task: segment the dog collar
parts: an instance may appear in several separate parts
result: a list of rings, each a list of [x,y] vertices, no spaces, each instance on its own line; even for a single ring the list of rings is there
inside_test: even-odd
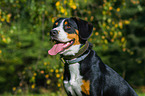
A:
[[[62,57],[61,60],[63,61],[64,65],[65,63],[70,64],[78,63],[79,62],[86,58],[90,52],[89,50],[89,52],[81,56],[82,57],[75,58],[71,60],[64,60]]]
[[[67,56],[66,58],[65,56],[62,56],[61,60],[63,61],[63,63],[69,63],[70,64],[70,63],[74,63],[74,62],[76,63],[82,60],[89,54],[89,52],[87,54],[82,55],[88,49],[89,44],[87,40],[86,43],[80,48],[79,52],[74,55],[74,56]],[[81,56],[80,58],[79,56]],[[82,55],[82,56],[81,55]]]

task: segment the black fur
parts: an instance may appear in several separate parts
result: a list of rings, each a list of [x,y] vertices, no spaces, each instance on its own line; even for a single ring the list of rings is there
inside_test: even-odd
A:
[[[137,95],[130,85],[117,73],[112,69],[108,66],[102,62],[102,61],[95,51],[92,50],[92,46],[90,45],[88,49],[84,54],[90,51],[89,55],[83,60],[80,63],[79,61],[80,67],[80,73],[84,80],[89,80],[90,82],[90,96],[137,96]],[[70,80],[70,74],[68,68],[69,63],[68,65],[66,62],[65,67],[64,76],[64,80]],[[89,96],[84,93],[82,91],[83,96]],[[69,93],[68,93],[69,95],[67,96],[73,96]]]
[[[81,64],[80,65],[80,74],[83,78],[81,79],[85,80],[89,80],[90,84],[90,88],[89,92],[90,96],[137,96],[137,95],[133,89],[121,76],[108,66],[104,64],[100,58],[94,50],[92,50],[92,46],[90,42],[87,50],[82,55],[87,53],[90,52],[88,56],[83,60],[77,63]],[[68,20],[70,19],[71,23],[72,24],[74,23],[74,25],[74,27],[76,22],[77,26],[79,31],[79,36],[81,40],[86,41],[91,35],[93,29],[93,25],[83,20],[77,18],[69,18]],[[64,72],[64,79],[65,81],[69,81],[71,79],[69,67],[69,64],[65,63]],[[72,96],[70,92],[67,92],[67,94],[68,96]],[[82,92],[83,96],[88,96],[88,95]],[[72,20],[76,21],[75,22],[75,24],[73,21],[72,23],[71,19]],[[77,93],[76,96],[78,96]]]
[[[90,80],[90,96],[137,96],[137,94],[135,92],[125,80],[120,76],[112,69],[103,63],[99,56],[96,53],[96,52],[91,49],[88,50],[91,50],[91,53],[89,54],[87,58],[86,58],[82,61],[80,63],[81,66],[80,71],[81,74],[85,80]]]
[[[79,33],[79,37],[83,40],[87,40],[91,35],[93,30],[93,26],[90,22],[89,24],[88,22],[83,20],[79,18],[78,18],[73,17],[69,19],[73,19],[76,23],[78,26]]]

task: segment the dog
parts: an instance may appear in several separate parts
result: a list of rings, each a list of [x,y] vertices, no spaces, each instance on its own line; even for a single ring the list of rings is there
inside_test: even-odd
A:
[[[65,90],[68,96],[137,96],[136,92],[133,89],[120,75],[108,66],[104,64],[100,57],[97,54],[93,49],[92,51],[92,44],[87,41],[90,36],[91,36],[93,29],[93,25],[90,23],[86,21],[76,17],[72,17],[70,18],[61,18],[57,19],[54,23],[53,28],[50,32],[50,37],[53,42],[55,42],[55,44],[48,52],[48,54],[53,55],[55,55],[59,53],[61,56],[61,58],[64,63],[64,78],[63,82]]]

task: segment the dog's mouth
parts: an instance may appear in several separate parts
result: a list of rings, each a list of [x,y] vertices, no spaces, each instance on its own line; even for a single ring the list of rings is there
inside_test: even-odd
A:
[[[75,40],[76,39],[73,39],[67,42],[60,42],[59,40],[55,39],[51,40],[56,43],[55,44],[48,52],[48,54],[52,55],[56,55],[56,54],[61,52],[73,45],[73,44]]]

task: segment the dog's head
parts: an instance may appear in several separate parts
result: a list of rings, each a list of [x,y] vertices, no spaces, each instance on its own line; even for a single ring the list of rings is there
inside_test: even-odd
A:
[[[51,55],[56,55],[57,53],[65,55],[75,55],[75,53],[77,53],[82,45],[87,41],[91,34],[93,29],[93,25],[90,23],[88,23],[88,22],[78,18],[73,18],[74,17],[70,18],[60,18],[56,20],[53,26],[53,28],[50,32],[50,34],[51,40],[55,42],[55,45],[47,52]]]

